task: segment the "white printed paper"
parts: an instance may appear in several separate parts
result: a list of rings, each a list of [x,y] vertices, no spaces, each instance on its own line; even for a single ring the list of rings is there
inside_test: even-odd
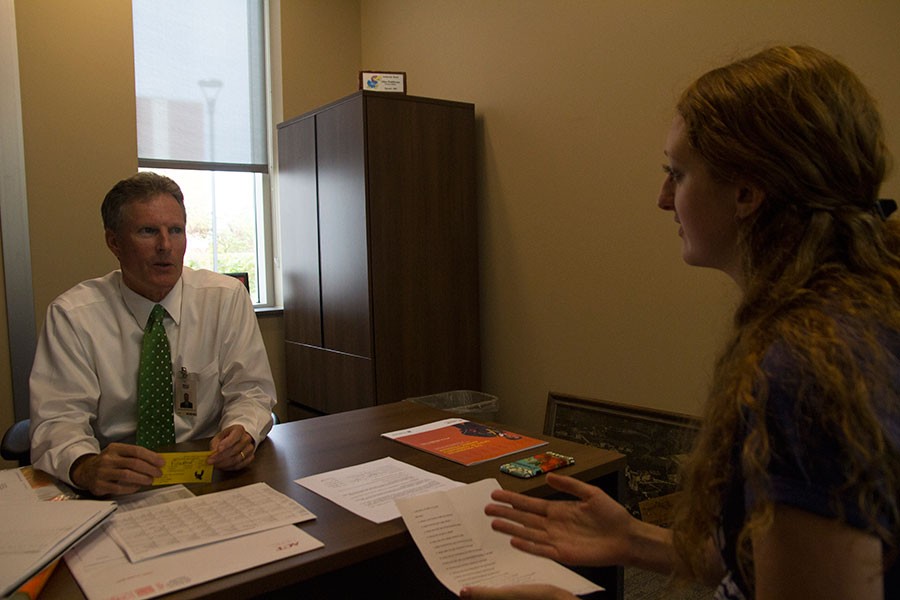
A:
[[[14,469],[0,470],[0,504],[18,502],[37,501],[38,498],[32,489],[28,481],[18,468],[12,468]]]
[[[0,597],[5,597],[59,556],[106,518],[116,509],[116,503],[109,501],[81,500],[65,502],[48,502],[32,500],[4,503],[0,512]]]
[[[111,518],[106,530],[125,552],[129,559],[134,562],[168,553],[313,519],[314,515],[294,500],[263,483],[258,483],[242,487],[124,512]]]
[[[69,568],[88,600],[121,600],[125,598],[140,598],[144,600],[267,563],[322,547],[323,543],[294,526],[285,526],[258,533],[165,555],[135,563],[129,562],[127,556],[103,529],[94,533],[64,556]],[[127,511],[192,497],[192,493],[182,484],[119,497],[118,512]]]
[[[394,501],[399,498],[450,489],[463,484],[388,457],[358,465],[299,479],[295,482],[360,516],[376,523],[382,523],[400,516]]]
[[[152,489],[127,495],[117,497],[116,501],[118,505],[117,513],[129,512],[128,511],[162,504],[182,499],[193,498],[194,494],[187,488],[184,485],[178,484],[165,487]]]
[[[484,514],[484,507],[491,501],[490,492],[501,488],[495,479],[488,479],[447,491],[401,499],[396,502],[407,528],[435,576],[452,592],[458,594],[463,586],[499,586],[534,583],[549,584],[565,589],[577,596],[603,590],[599,586],[554,561],[522,552],[509,544],[509,537],[493,530],[490,525],[492,519]]]

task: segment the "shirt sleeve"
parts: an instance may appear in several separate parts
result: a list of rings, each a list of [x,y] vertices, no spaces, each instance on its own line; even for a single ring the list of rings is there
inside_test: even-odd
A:
[[[256,445],[263,441],[272,427],[272,410],[276,403],[276,393],[267,355],[251,300],[244,287],[238,287],[233,295],[229,295],[229,302],[225,309],[227,315],[225,320],[228,330],[224,336],[220,360],[221,391],[224,402],[220,424],[220,430],[239,423],[253,438]]]
[[[777,348],[768,355],[764,364],[769,386],[766,414],[766,422],[771,445],[771,459],[768,467],[772,501],[828,518],[841,518],[854,527],[864,528],[867,521],[860,512],[853,489],[847,489],[847,451],[842,445],[842,436],[828,429],[819,416],[828,400],[818,389],[814,381],[809,381],[802,374],[802,370],[783,348]],[[753,498],[752,490],[747,490],[748,501]]]
[[[31,456],[34,467],[48,473],[70,485],[74,485],[69,476],[69,470],[76,459],[85,454],[100,453],[100,445],[94,435],[91,423],[97,416],[100,388],[96,373],[87,350],[63,308],[54,302],[48,309],[46,320],[37,344],[30,380]]]

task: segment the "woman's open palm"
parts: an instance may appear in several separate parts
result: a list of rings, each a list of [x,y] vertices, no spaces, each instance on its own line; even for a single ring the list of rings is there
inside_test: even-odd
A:
[[[558,491],[574,496],[577,500],[543,500],[504,490],[492,492],[492,499],[501,504],[489,504],[484,511],[487,515],[497,517],[492,523],[493,529],[512,536],[511,543],[514,547],[533,554],[550,558],[564,564],[575,565],[602,566],[625,563],[629,551],[630,535],[637,522],[625,508],[598,488],[570,477],[548,474],[547,483]]]

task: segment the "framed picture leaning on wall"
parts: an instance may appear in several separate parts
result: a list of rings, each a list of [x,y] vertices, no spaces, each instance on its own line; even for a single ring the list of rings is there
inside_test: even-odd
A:
[[[544,434],[618,452],[626,456],[627,463],[625,472],[626,486],[624,504],[634,516],[664,526],[671,524],[671,505],[677,490],[679,466],[685,455],[689,452],[700,423],[698,418],[689,415],[574,396],[551,391],[548,396],[544,427]]]

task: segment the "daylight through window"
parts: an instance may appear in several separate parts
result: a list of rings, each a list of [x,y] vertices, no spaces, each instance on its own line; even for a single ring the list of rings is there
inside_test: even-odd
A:
[[[266,93],[266,53],[264,1],[258,0],[133,0],[133,15],[139,168],[163,173],[178,182],[184,193],[187,213],[188,247],[184,264],[226,273],[247,272],[251,294],[256,305],[272,304],[269,213],[268,119]]]

